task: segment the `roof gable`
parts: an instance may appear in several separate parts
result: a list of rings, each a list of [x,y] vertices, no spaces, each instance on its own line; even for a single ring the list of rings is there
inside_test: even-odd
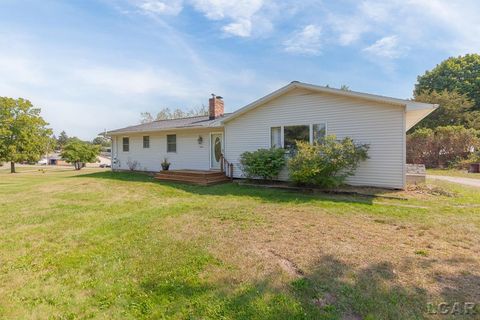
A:
[[[414,125],[424,117],[437,108],[438,105],[417,102],[409,100],[400,99],[364,93],[331,88],[294,81],[289,84],[255,101],[238,110],[226,117],[221,122],[222,124],[230,121],[247,112],[251,111],[264,104],[290,92],[295,89],[304,89],[315,92],[339,95],[355,99],[359,99],[399,106],[406,107],[406,111],[417,111],[416,114],[421,113],[422,117],[413,119],[407,125],[408,129]],[[422,110],[425,112],[417,112]]]

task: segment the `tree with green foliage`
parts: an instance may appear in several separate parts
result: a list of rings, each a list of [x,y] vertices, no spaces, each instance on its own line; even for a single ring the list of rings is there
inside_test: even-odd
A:
[[[35,162],[39,160],[42,155],[50,151],[52,143],[51,138],[52,130],[46,127],[48,124],[40,115],[41,110],[33,106],[30,101],[20,98],[16,99],[4,97],[0,97],[0,161],[10,162],[11,166],[11,173],[15,173],[15,163],[22,162]]]
[[[417,95],[415,99],[416,101],[440,105],[437,109],[415,126],[411,131],[414,131],[420,128],[435,128],[441,126],[458,125],[470,128],[480,129],[480,111],[474,111],[474,104],[467,96],[455,91],[451,92],[446,90],[441,91],[435,91],[429,92],[425,91]]]
[[[57,140],[57,146],[60,150],[61,149],[67,144],[69,138],[65,131],[62,131],[58,137]]]
[[[271,180],[277,177],[282,169],[284,168],[286,163],[285,156],[285,149],[271,148],[269,149],[262,149],[252,152],[245,152],[241,154],[240,165],[241,163],[242,170],[248,178],[257,178],[259,177],[265,180]]]
[[[64,147],[62,151],[61,156],[66,162],[74,164],[75,170],[80,170],[83,166],[83,164],[88,163],[95,162],[100,152],[100,146],[86,143],[81,141],[72,141],[67,143]]]
[[[98,136],[92,140],[92,144],[97,145],[99,145],[103,147],[110,147],[111,145],[111,140],[103,136]]]
[[[480,54],[468,54],[464,56],[451,57],[442,62],[430,71],[426,71],[424,75],[418,77],[414,92],[415,98],[425,92],[429,93],[434,91],[441,92],[445,90],[452,92],[456,91],[461,94],[466,96],[473,102],[476,109],[480,110]]]
[[[305,185],[313,185],[328,188],[337,186],[342,184],[348,176],[352,176],[360,163],[368,158],[369,144],[356,144],[351,138],[347,137],[339,141],[334,135],[329,135],[320,143],[311,144],[307,142],[297,141],[297,150],[294,156],[288,162],[289,173],[292,181],[298,184]]]

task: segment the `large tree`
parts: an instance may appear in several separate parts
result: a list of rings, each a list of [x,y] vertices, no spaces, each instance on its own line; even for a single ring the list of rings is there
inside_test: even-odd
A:
[[[33,107],[30,101],[21,98],[17,99],[4,97],[0,97],[0,161],[6,161],[11,163],[11,172],[15,174],[15,162],[34,162],[39,160],[43,154],[47,153],[51,147],[51,137],[52,133],[51,129],[47,128],[48,123],[40,116],[41,109]]]
[[[83,166],[84,163],[88,163],[95,162],[100,152],[100,146],[86,143],[81,141],[69,141],[64,147],[61,156],[66,162],[74,164],[75,170],[80,170]]]
[[[433,69],[418,77],[414,92],[415,98],[425,92],[429,92],[436,91],[440,92],[446,90],[450,92],[457,91],[461,94],[465,95],[474,102],[475,108],[480,110],[480,54],[468,54],[464,56],[452,57],[442,62]]]
[[[459,125],[470,128],[480,129],[480,111],[474,110],[474,103],[465,95],[463,95],[456,91],[450,92],[446,90],[442,91],[435,91],[429,92],[425,91],[417,95],[415,99],[416,101],[440,105],[434,112],[424,119],[411,130],[414,131],[419,128],[435,128],[439,126]]]

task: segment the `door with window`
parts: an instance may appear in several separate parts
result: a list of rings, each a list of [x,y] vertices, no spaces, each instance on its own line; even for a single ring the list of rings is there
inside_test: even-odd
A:
[[[211,153],[210,160],[211,158],[211,163],[210,167],[213,169],[220,169],[221,167],[220,163],[222,154],[223,152],[223,134],[221,133],[212,133],[211,136],[211,144],[210,142],[211,149]]]

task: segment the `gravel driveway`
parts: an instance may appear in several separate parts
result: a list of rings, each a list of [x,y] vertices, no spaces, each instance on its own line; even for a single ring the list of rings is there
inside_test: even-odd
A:
[[[480,189],[480,179],[465,178],[459,177],[446,176],[432,175],[427,175],[427,178],[441,180],[457,183],[469,186],[479,187]]]

